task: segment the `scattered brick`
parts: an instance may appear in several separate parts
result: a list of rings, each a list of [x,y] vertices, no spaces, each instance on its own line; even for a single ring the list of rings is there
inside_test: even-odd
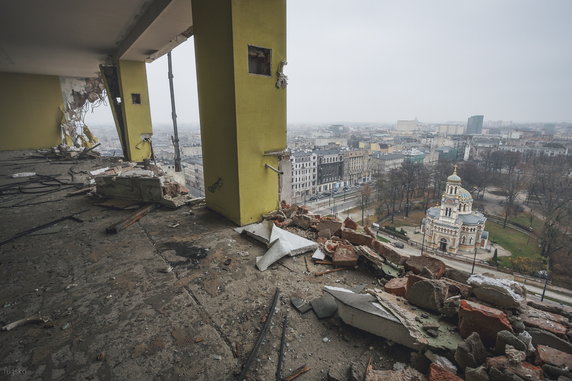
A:
[[[436,363],[431,363],[429,370],[429,381],[463,381],[462,379],[444,367]]]
[[[541,365],[544,364],[549,364],[560,367],[572,368],[572,355],[547,346],[541,345],[537,346],[536,358],[537,364]]]
[[[397,252],[390,246],[378,240],[372,240],[370,247],[377,253],[383,257],[391,262],[399,265],[403,265],[408,258],[408,257],[401,254]]]
[[[384,289],[385,291],[394,295],[406,298],[406,296],[408,279],[409,278],[406,277],[402,278],[395,278],[390,280],[384,285]]]
[[[332,261],[335,266],[349,267],[353,267],[357,265],[358,257],[353,246],[349,244],[339,243],[332,257]]]
[[[369,236],[365,234],[354,231],[346,228],[342,228],[342,233],[341,235],[342,239],[345,239],[351,243],[358,246],[362,245],[371,246],[371,244],[372,238]]]
[[[473,302],[466,300],[461,300],[459,311],[459,324],[458,326],[461,337],[466,338],[473,332],[477,332],[486,346],[491,347],[495,345],[498,332],[504,330],[513,331],[512,327],[505,313],[497,309],[489,307]]]
[[[351,229],[356,230],[358,226],[356,222],[355,222],[350,218],[348,217],[344,220],[343,225],[345,227]]]
[[[411,271],[416,274],[420,274],[423,270],[424,266],[432,273],[435,278],[441,278],[444,274],[446,270],[446,266],[441,260],[434,258],[426,256],[413,256],[408,258],[405,262],[405,268],[407,271]]]

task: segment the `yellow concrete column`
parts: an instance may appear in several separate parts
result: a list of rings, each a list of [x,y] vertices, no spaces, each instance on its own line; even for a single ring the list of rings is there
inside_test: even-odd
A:
[[[102,66],[101,71],[105,80],[107,92],[119,137],[122,145],[124,154],[128,160],[140,162],[151,157],[151,146],[150,139],[152,135],[152,128],[146,71],[145,62],[119,60],[118,65]]]
[[[63,100],[60,87],[59,77],[55,76],[25,74],[0,72],[0,150],[17,150],[47,148],[60,144],[60,124],[62,116],[60,109],[63,105]]]
[[[141,62],[120,60],[118,66],[118,70],[121,100],[121,106],[125,128],[124,134],[126,141],[128,159],[136,162],[140,162],[151,157],[151,146],[149,140],[152,134],[152,128],[149,98],[145,63]]]
[[[277,73],[282,61],[286,61],[286,0],[194,0],[192,4],[200,113],[206,198],[208,207],[224,215],[241,226],[260,220],[261,214],[278,208],[278,174],[267,168],[266,164],[278,169],[278,158],[274,156],[265,156],[265,152],[282,150],[286,148],[286,90],[277,86]]]

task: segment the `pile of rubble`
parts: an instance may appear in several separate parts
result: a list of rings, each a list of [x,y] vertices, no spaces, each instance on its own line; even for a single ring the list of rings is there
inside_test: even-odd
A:
[[[508,381],[554,379],[572,379],[572,332],[570,324],[572,310],[562,307],[528,300],[525,287],[516,282],[483,275],[473,275],[448,267],[439,259],[428,256],[411,256],[378,239],[374,231],[366,227],[362,228],[349,218],[345,220],[311,214],[307,208],[283,204],[281,209],[264,216],[265,221],[236,230],[264,243],[269,248],[264,256],[257,258],[256,265],[262,272],[281,258],[310,252],[315,263],[332,265],[334,269],[314,275],[346,269],[368,269],[376,278],[380,288],[358,289],[326,286],[322,297],[309,301],[292,297],[291,303],[301,314],[313,309],[318,318],[328,318],[337,314],[345,323],[411,349],[410,365],[387,370],[374,370],[370,364],[365,371],[364,380],[489,380]]]

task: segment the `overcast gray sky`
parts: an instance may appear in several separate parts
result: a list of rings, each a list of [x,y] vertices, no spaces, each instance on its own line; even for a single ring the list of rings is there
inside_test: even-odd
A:
[[[288,123],[369,122],[394,122],[399,119],[412,119],[416,117],[422,122],[465,121],[471,114],[484,114],[486,120],[539,121],[572,121],[572,0],[407,0],[288,0],[288,64],[284,70],[289,77],[288,94]],[[198,116],[193,39],[173,50],[178,115],[181,123],[198,123]],[[147,66],[153,123],[170,123],[170,110],[166,56]]]

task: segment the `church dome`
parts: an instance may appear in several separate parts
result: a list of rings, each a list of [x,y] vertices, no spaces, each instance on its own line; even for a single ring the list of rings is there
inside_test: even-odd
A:
[[[461,179],[457,174],[457,165],[454,165],[453,173],[447,178],[447,182],[457,183],[461,183]]]
[[[460,188],[459,194],[459,198],[461,202],[467,203],[468,202],[472,202],[472,197],[470,193],[465,189],[464,188]]]

